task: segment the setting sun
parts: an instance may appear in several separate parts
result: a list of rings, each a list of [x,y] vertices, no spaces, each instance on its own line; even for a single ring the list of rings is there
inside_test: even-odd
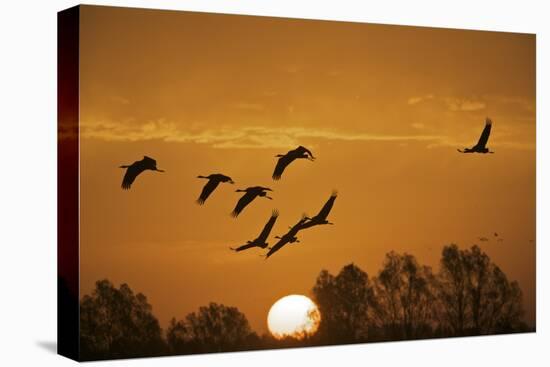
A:
[[[287,337],[292,337],[300,339],[307,335],[312,335],[317,331],[320,321],[320,313],[318,308],[312,300],[305,296],[301,295],[289,295],[278,300],[271,308],[268,315],[268,328],[275,338],[280,339]]]

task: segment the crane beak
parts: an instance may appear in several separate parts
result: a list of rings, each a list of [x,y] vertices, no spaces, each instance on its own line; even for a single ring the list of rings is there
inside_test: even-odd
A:
[[[228,182],[231,184],[235,184],[235,182],[231,180],[231,181]]]
[[[156,170],[157,172],[161,172],[164,173],[165,171],[166,170],[162,170],[157,168]]]

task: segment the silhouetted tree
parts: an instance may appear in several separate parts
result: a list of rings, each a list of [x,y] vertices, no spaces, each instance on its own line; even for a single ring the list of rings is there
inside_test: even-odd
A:
[[[455,245],[443,247],[439,272],[434,275],[430,267],[420,265],[413,255],[391,252],[386,255],[382,268],[371,283],[366,272],[353,264],[345,265],[336,276],[322,269],[313,288],[313,296],[319,308],[321,321],[318,332],[300,339],[290,337],[280,340],[267,333],[260,337],[252,331],[244,314],[236,308],[213,303],[187,315],[183,320],[171,320],[164,339],[159,325],[144,294],[135,294],[125,283],[117,289],[107,280],[98,281],[91,295],[84,296],[80,302],[80,350],[82,360],[154,356],[168,354],[183,354],[310,346],[314,345],[356,343],[370,341],[520,332],[531,331],[523,321],[522,293],[517,282],[509,281],[501,269],[477,246],[462,250]]]
[[[493,322],[491,326],[495,333],[502,333],[525,332],[530,331],[529,326],[522,320],[525,312],[523,308],[523,297],[522,292],[517,281],[509,282],[503,272],[497,267],[495,267],[495,280],[496,287],[500,290],[498,293],[500,297],[497,301],[497,307],[493,308],[492,312]]]
[[[354,264],[349,264],[342,268],[338,275],[334,276],[325,270],[320,272],[313,290],[314,297],[321,314],[321,321],[318,333],[320,342],[329,344],[362,342],[367,340],[369,321],[369,309],[374,300],[374,293],[367,274]]]
[[[190,334],[186,325],[184,321],[178,321],[174,318],[172,318],[166,332],[166,340],[169,348],[172,353],[182,354],[189,353],[193,350],[198,349],[198,348],[191,345],[192,342],[190,338]]]
[[[502,332],[519,331],[524,328],[521,318],[523,314],[522,299],[521,293],[517,282],[509,282],[505,275],[478,246],[474,246],[470,249],[460,250],[455,244],[443,247],[440,271],[437,278],[438,284],[438,298],[442,320],[442,328],[447,330],[449,335],[472,335],[489,334]]]
[[[376,297],[375,318],[377,325],[382,331],[384,339],[408,339],[431,336],[431,331],[436,321],[433,307],[434,303],[434,295],[432,289],[434,278],[430,267],[419,265],[413,255],[406,254],[402,255],[391,252],[386,255],[383,267],[374,281]]]
[[[467,300],[467,292],[465,278],[465,268],[462,253],[455,244],[443,248],[442,257],[440,261],[440,270],[438,276],[438,300],[441,306],[440,311],[444,323],[443,328],[447,327],[452,335],[463,335],[466,316]]]
[[[136,294],[126,284],[122,284],[118,290],[107,280],[96,281],[96,286],[91,295],[84,296],[80,303],[80,336],[81,358],[85,360],[98,359],[155,356],[164,354],[166,349],[158,321],[152,313],[152,309],[144,295],[140,293]]]
[[[256,334],[252,332],[245,315],[239,311],[236,307],[230,307],[215,303],[211,303],[207,306],[200,307],[198,312],[191,313],[186,316],[185,320],[177,321],[173,318],[167,331],[167,338],[168,344],[172,352],[180,354],[191,353],[218,352],[252,349],[257,347],[259,338]]]

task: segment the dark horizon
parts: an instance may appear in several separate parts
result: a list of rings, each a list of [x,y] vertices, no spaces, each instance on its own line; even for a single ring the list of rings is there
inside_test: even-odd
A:
[[[477,245],[473,245],[470,247],[465,248],[461,248],[454,244],[450,244],[442,247],[442,251],[446,248],[456,246],[459,251],[471,251],[474,247],[480,250],[482,255],[485,255],[482,248]],[[366,273],[369,278],[373,280],[378,278],[381,274],[381,269],[376,273],[370,273],[365,269]],[[398,254],[393,251],[389,251],[386,255],[385,261],[388,255],[393,254],[400,256],[404,256],[411,255],[415,261],[418,261],[414,255],[405,253],[401,254]],[[530,330],[535,330],[536,324],[530,324],[525,318],[523,313],[521,320],[525,322]],[[260,335],[269,334],[269,332],[267,329],[261,330],[255,330],[253,327],[252,330]],[[311,298],[316,302],[313,292],[313,288],[308,291],[304,295]],[[169,323],[160,326],[165,333],[167,327]],[[438,274],[437,269],[433,269],[428,266],[428,267],[434,274]],[[420,262],[418,262],[419,268],[427,266]],[[184,315],[174,315],[169,319],[176,318],[180,317]],[[322,269],[320,273],[327,271],[327,269]],[[511,282],[515,282],[512,278],[507,280]],[[493,264],[494,266],[498,268],[498,264]],[[152,302],[153,310],[154,312],[154,302]],[[347,265],[355,265],[356,266],[353,262]],[[346,266],[344,265],[340,270],[344,269]],[[141,292],[136,290],[136,294]],[[127,283],[122,283],[118,286],[125,284]],[[522,296],[521,302],[524,301]],[[148,298],[149,302],[150,300],[149,296]],[[221,304],[225,304],[222,301]],[[317,277],[320,275],[318,273]],[[267,320],[267,313],[266,318]]]
[[[135,292],[126,283],[117,287],[107,280],[97,281],[94,293],[81,298],[81,359],[86,360],[221,352],[360,343],[530,332],[536,331],[535,327],[525,324],[521,290],[515,281],[508,278],[477,245],[462,250],[453,244],[442,247],[441,269],[435,272],[419,263],[413,255],[390,252],[386,254],[383,268],[373,277],[352,263],[343,266],[336,275],[321,269],[312,287],[310,295],[319,308],[321,315],[319,329],[311,335],[300,334],[296,337],[276,338],[268,332],[260,333],[251,328],[246,315],[233,305],[211,302],[184,316],[173,317],[167,327],[161,328],[146,296]],[[455,297],[463,297],[464,307],[462,314],[457,314]],[[131,330],[140,330],[138,336]],[[463,290],[461,284],[467,284]]]

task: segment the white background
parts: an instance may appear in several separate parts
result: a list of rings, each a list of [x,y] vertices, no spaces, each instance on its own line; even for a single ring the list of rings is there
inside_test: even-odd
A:
[[[55,354],[56,328],[56,11],[78,4],[72,1],[3,1],[0,10],[0,151],[1,155],[0,204],[0,366],[62,366],[76,363]],[[324,19],[537,33],[537,333],[511,336],[461,338],[430,341],[400,342],[338,347],[325,347],[268,352],[256,352],[102,362],[114,366],[282,366],[298,366],[302,363],[332,366],[341,364],[366,366],[370,365],[477,366],[487,365],[524,366],[549,365],[549,274],[548,225],[549,197],[544,188],[550,188],[548,169],[548,128],[544,121],[548,116],[550,54],[549,11],[545,9],[545,1],[453,1],[345,1],[265,0],[247,1],[233,0],[217,1],[192,1],[93,1],[98,4]]]

